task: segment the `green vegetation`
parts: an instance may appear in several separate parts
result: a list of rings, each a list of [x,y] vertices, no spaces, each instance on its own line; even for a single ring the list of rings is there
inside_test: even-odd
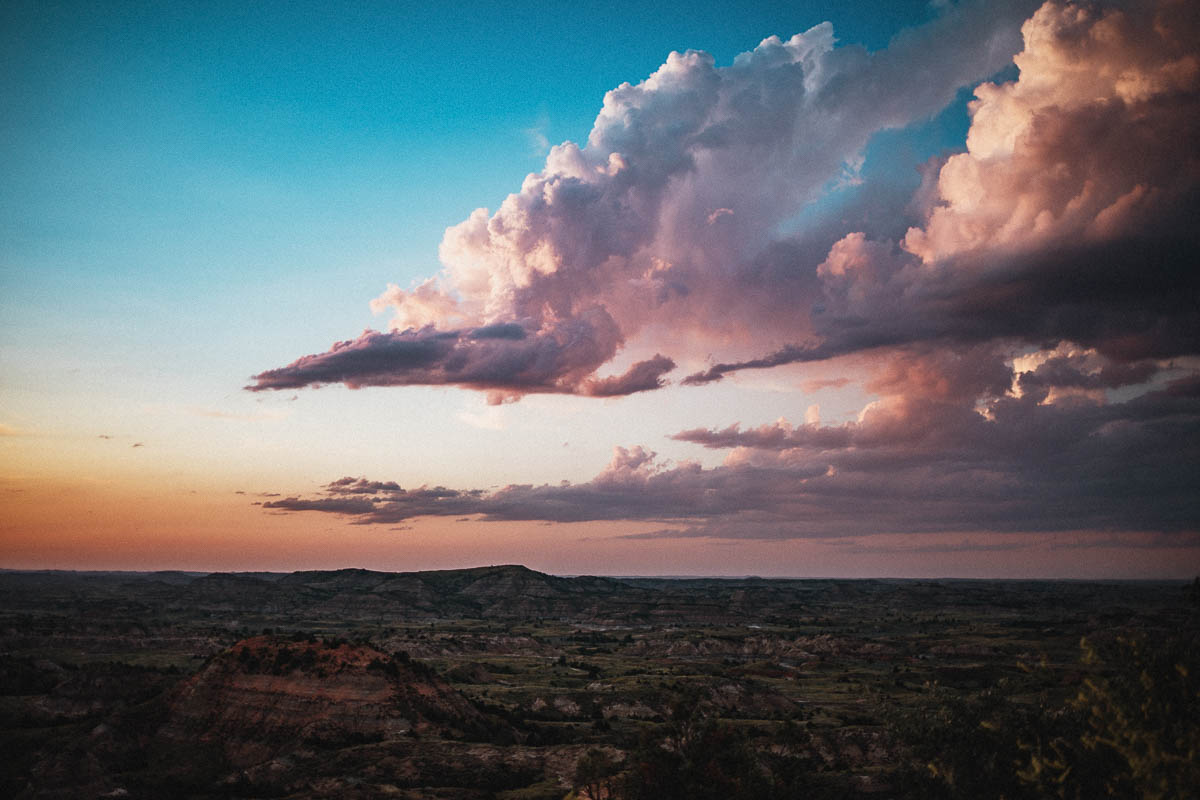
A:
[[[24,798],[91,796],[312,797],[573,800],[855,798],[1189,798],[1199,784],[1200,583],[1072,583],[955,581],[569,580],[501,567],[403,575],[357,571],[158,580],[152,575],[0,574],[0,795]]]
[[[908,708],[894,715],[891,726],[896,740],[906,743],[910,764],[899,782],[913,795],[932,798],[965,797],[1002,800],[1045,798],[1080,800],[1106,797],[1145,800],[1172,800],[1195,797],[1200,790],[1200,637],[1193,625],[1155,642],[1141,633],[1113,637],[1101,644],[1082,640],[1078,686],[1073,696],[1063,697],[1054,671],[1043,666],[1030,670],[1024,682],[1004,682],[984,691],[963,694],[935,687],[927,705]]]
[[[1042,796],[1076,800],[1100,796],[1166,800],[1200,795],[1200,638],[1195,628],[1153,643],[1146,635],[1122,636],[1104,646],[1083,641],[1083,663],[1093,670],[1062,715],[1074,724],[1065,734],[1045,738],[1030,748],[1028,764],[1020,773],[1022,780],[1035,787]]]

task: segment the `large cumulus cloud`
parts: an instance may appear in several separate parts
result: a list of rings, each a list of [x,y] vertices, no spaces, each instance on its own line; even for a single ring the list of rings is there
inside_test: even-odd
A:
[[[855,46],[837,46],[829,23],[784,40],[772,36],[724,68],[703,52],[673,53],[649,79],[609,91],[584,147],[568,142],[552,149],[543,170],[534,174],[492,214],[482,208],[446,232],[440,251],[444,272],[409,290],[392,285],[372,306],[393,311],[390,334],[371,333],[253,377],[255,390],[341,382],[350,386],[443,383],[511,392],[546,391],[607,395],[656,387],[671,358],[698,358],[715,344],[746,344],[812,335],[807,309],[820,293],[815,265],[771,254],[785,227],[801,212],[809,213],[841,173],[858,162],[873,134],[926,119],[953,99],[957,90],[1003,68],[1020,45],[1016,27],[1032,6],[969,2],[874,54]],[[639,333],[656,325],[690,333],[653,366],[640,365],[637,380],[606,382],[592,374]],[[462,333],[497,325],[519,325],[528,337],[482,341]],[[840,232],[825,229],[805,251],[818,256]],[[429,358],[414,363],[407,353],[416,347]],[[536,348],[537,369],[527,363]]]
[[[701,53],[674,54],[654,77],[610,92],[586,146],[562,145],[493,216],[481,211],[445,234],[442,275],[411,290],[390,289],[377,303],[395,311],[394,327],[258,376],[256,389],[335,382],[362,384],[449,383],[511,394],[544,391],[610,396],[659,387],[676,361],[703,364],[697,352],[740,352],[683,379],[699,386],[737,371],[852,357],[873,399],[851,423],[824,426],[818,419],[743,427],[726,419],[673,436],[680,443],[727,452],[721,467],[659,463],[645,449],[618,450],[611,466],[587,483],[478,489],[407,489],[361,479],[337,480],[316,496],[273,500],[275,510],[337,512],[365,525],[432,516],[568,522],[627,519],[662,523],[658,536],[833,537],[866,534],[1077,530],[1150,533],[1195,546],[1200,524],[1200,258],[1200,5],[1184,0],[1156,0],[1115,8],[1052,1],[1011,20],[1012,7],[965,6],[875,55],[835,44],[824,25],[785,41],[770,39],[725,69]],[[976,87],[965,150],[927,165],[924,185],[907,205],[888,206],[890,225],[847,226],[820,201],[876,131],[929,116],[961,86],[991,74],[1017,51],[1015,80]],[[652,336],[658,326],[674,331],[673,348],[606,379],[596,372],[636,336]]]
[[[877,241],[858,231],[842,236],[816,268],[823,296],[813,308],[813,339],[753,359],[720,363],[687,378],[689,383],[705,383],[737,370],[824,359],[855,351],[927,341],[975,342],[1008,338],[1038,344],[1067,338],[1123,360],[1195,354],[1200,336],[1200,274],[1195,268],[1200,252],[1200,157],[1193,143],[1200,140],[1200,24],[1195,3],[1165,0],[1124,9],[1047,2],[1022,27],[1025,47],[1015,58],[1019,79],[1002,84],[983,83],[975,91],[966,151],[949,157],[936,171],[923,224],[911,227],[899,241]]]

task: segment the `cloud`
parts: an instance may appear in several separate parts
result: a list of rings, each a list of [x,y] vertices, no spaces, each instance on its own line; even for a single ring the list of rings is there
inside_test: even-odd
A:
[[[1200,44],[1200,6],[1183,0],[1147,0],[1119,8],[1051,2],[1036,10],[1012,4],[963,4],[877,53],[835,45],[828,25],[786,40],[770,38],[723,69],[701,52],[676,53],[649,79],[610,91],[585,146],[562,144],[494,214],[481,209],[447,232],[440,251],[444,272],[409,291],[391,287],[375,304],[395,313],[391,332],[373,332],[256,377],[255,390],[341,383],[349,386],[443,384],[486,390],[498,401],[536,392],[610,396],[659,388],[677,361],[695,370],[709,351],[722,355],[680,382],[700,386],[738,371],[826,360],[825,375],[850,360],[873,398],[851,423],[824,425],[818,407],[766,425],[722,424],[677,432],[676,441],[727,453],[720,467],[662,463],[645,448],[617,449],[609,466],[590,481],[484,489],[414,488],[347,477],[317,495],[272,501],[269,509],[339,513],[360,524],[395,524],[423,516],[547,522],[630,520],[662,524],[639,538],[848,538],[891,533],[1092,532],[1192,543],[1200,526],[1200,270]],[[1014,80],[977,86],[965,151],[931,161],[915,197],[874,199],[871,165],[858,159],[874,132],[923,120],[947,104],[957,89],[993,74],[1012,58],[1021,72]],[[640,335],[642,352],[660,352],[609,378],[598,373]],[[802,384],[809,391],[846,385],[836,379]],[[847,164],[863,186],[843,186]],[[846,205],[829,201],[829,192],[850,193]]]
[[[327,488],[330,493],[344,495],[367,494],[376,494],[382,492],[400,491],[401,487],[394,481],[381,482],[377,481],[370,481],[364,478],[343,477],[328,484]]]
[[[860,554],[940,554],[955,553],[1000,552],[1019,550],[1027,548],[1028,543],[1011,541],[999,542],[977,542],[963,539],[957,542],[942,542],[904,546],[888,546],[854,541],[838,542],[842,547],[842,551]]]
[[[600,379],[589,379],[584,386],[584,394],[599,397],[614,397],[659,388],[664,385],[663,375],[676,367],[675,362],[660,354],[656,354],[653,358],[635,363],[631,368],[621,375]]]
[[[823,295],[812,308],[812,336],[804,342],[779,348],[757,358],[717,363],[683,381],[702,385],[735,371],[832,358],[843,354],[937,341],[975,342],[1014,339],[1033,344],[1066,339],[1123,361],[1194,354],[1200,337],[1200,277],[1194,267],[1200,252],[1200,236],[1194,222],[1200,212],[1200,158],[1192,144],[1200,137],[1200,26],[1194,3],[1166,0],[1136,4],[1125,9],[1046,2],[1021,28],[1026,46],[1015,58],[1020,77],[1002,84],[982,83],[975,91],[966,151],[946,158],[929,189],[924,219],[897,241],[874,240],[861,231],[845,233],[816,268]]]
[[[1196,155],[1185,136],[1197,130],[1195,99],[1200,83],[1196,12],[1188,3],[1174,0],[1119,9],[1046,3],[1022,28],[1026,48],[1013,59],[1022,72],[1019,80],[1000,85],[985,83],[977,88],[966,152],[950,157],[938,177],[938,202],[923,227],[910,230],[902,245],[927,265],[959,254],[1002,248],[1023,250],[1070,236],[1105,241],[1155,222],[1164,208],[1194,191]]]
[[[628,449],[617,447],[611,464],[591,481],[582,484],[512,485],[490,492],[478,489],[458,490],[441,487],[421,487],[409,490],[401,489],[364,497],[345,497],[332,485],[325,488],[326,496],[315,498],[291,497],[263,504],[267,508],[291,511],[328,511],[355,516],[359,524],[394,523],[421,517],[460,517],[477,514],[486,521],[513,520],[557,522],[633,519],[697,519],[738,509],[750,510],[766,503],[770,487],[755,481],[751,475],[719,470],[704,470],[694,463],[665,469],[653,463],[653,455],[640,447]]]
[[[668,526],[641,538],[838,538],[880,533],[969,533],[1097,530],[1118,533],[1193,534],[1200,528],[1200,503],[1193,488],[1200,471],[1200,377],[1170,368],[1155,373],[1139,394],[1124,402],[1095,402],[1067,394],[1051,399],[1053,373],[1074,384],[1080,375],[1102,375],[1113,365],[1097,353],[1076,354],[1076,370],[1042,369],[1062,356],[1049,356],[1033,372],[1019,372],[1000,355],[978,348],[960,353],[937,350],[910,353],[880,366],[869,386],[883,396],[866,407],[857,421],[839,425],[777,423],[757,427],[683,431],[675,439],[729,451],[723,465],[708,470],[695,463],[664,464],[645,448],[617,448],[608,467],[590,481],[578,484],[510,485],[494,491],[424,487],[406,490],[393,483],[344,478],[329,484],[319,498],[291,498],[266,504],[268,508],[343,513],[361,524],[394,524],[416,518],[478,516],[484,520],[575,522],[603,520],[660,521]],[[1008,389],[1041,372],[1043,380],[1018,396]]]
[[[306,499],[295,497],[288,497],[280,500],[263,502],[262,508],[289,511],[316,511],[331,512],[341,514],[362,514],[370,512],[373,508],[372,500],[349,497],[341,497]]]
[[[546,134],[546,130],[549,126],[549,119],[547,113],[542,113],[534,125],[523,130],[529,142],[532,155],[536,157],[544,157],[551,148],[551,143]]]
[[[342,382],[351,388],[406,385],[453,385],[491,391],[497,403],[509,395],[547,393],[618,396],[661,387],[663,374],[674,368],[674,362],[661,356],[635,364],[624,375],[607,378],[594,378],[594,371],[617,352],[621,337],[613,320],[603,308],[594,307],[572,318],[543,324],[536,331],[517,323],[498,323],[443,332],[431,327],[384,332],[366,331],[356,339],[337,343],[326,353],[305,356],[284,367],[257,374],[248,389],[258,391]]]
[[[1072,537],[1063,541],[1055,541],[1050,544],[1052,549],[1073,550],[1108,548],[1127,550],[1131,549],[1175,549],[1179,548],[1200,549],[1200,532],[1176,535],[1153,534],[1134,536],[1125,536],[1105,535]]]
[[[518,392],[574,393],[593,371],[616,352],[620,336],[610,316],[599,307],[577,316],[533,331],[517,323],[500,323],[442,332],[432,327],[385,332],[365,331],[358,339],[339,342],[327,353],[306,356],[285,367],[258,374],[249,389],[256,391],[343,382],[350,387],[453,384],[472,388]]]
[[[848,165],[861,165],[864,148],[876,132],[923,121],[947,105],[959,90],[1003,68],[1019,46],[1017,27],[1033,4],[967,2],[921,28],[899,35],[886,50],[870,53],[858,46],[837,46],[828,22],[784,40],[772,36],[724,68],[703,52],[672,53],[658,70],[639,84],[623,84],[607,94],[585,145],[568,142],[551,148],[542,171],[533,174],[492,213],[482,208],[446,231],[438,253],[445,270],[409,290],[391,284],[371,307],[394,312],[390,333],[372,332],[254,376],[252,390],[287,389],[332,383],[360,386],[453,385],[516,396],[539,391],[607,396],[658,388],[675,354],[659,355],[617,378],[600,378],[594,373],[643,331],[659,325],[690,334],[671,338],[680,358],[699,359],[708,344],[811,335],[806,309],[821,291],[812,267],[772,260],[781,229],[800,213],[810,213]],[[803,248],[822,253],[837,236],[826,230]],[[486,339],[481,330],[522,334]]]

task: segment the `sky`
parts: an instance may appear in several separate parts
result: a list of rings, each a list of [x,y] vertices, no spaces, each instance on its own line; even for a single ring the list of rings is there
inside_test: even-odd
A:
[[[13,1],[0,6],[0,558],[0,568],[249,570],[454,568],[515,562],[555,574],[1026,578],[1190,578],[1200,570],[1200,12],[1187,0],[1114,3],[962,2],[583,4],[51,3]]]

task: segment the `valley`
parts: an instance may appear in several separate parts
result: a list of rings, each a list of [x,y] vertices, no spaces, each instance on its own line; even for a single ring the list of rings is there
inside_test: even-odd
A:
[[[1113,675],[1115,662],[1087,661],[1087,651],[1119,653],[1124,641],[1177,642],[1183,659],[1196,657],[1197,586],[1178,582],[688,579],[555,577],[514,565],[437,572],[391,573],[351,570],[278,574],[0,572],[0,795],[24,798],[94,797],[485,798],[540,800],[668,797],[675,790],[693,797],[926,797],[956,755],[929,738],[954,726],[938,714],[983,714],[959,741],[1009,725],[1029,739],[1054,725],[1091,678]],[[962,776],[944,796],[966,796]],[[689,789],[689,769],[705,777]],[[973,742],[995,756],[997,743]],[[670,775],[673,790],[654,783]],[[1011,764],[990,767],[1012,775]]]

